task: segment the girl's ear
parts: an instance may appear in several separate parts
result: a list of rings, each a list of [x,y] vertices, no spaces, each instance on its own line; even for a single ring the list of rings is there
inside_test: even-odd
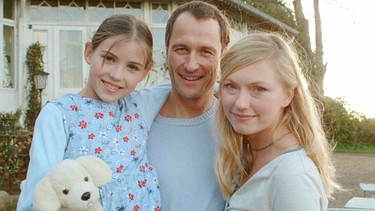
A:
[[[91,64],[91,55],[93,52],[92,46],[90,42],[86,42],[85,47],[84,54],[86,63],[87,62],[90,66]]]
[[[151,68],[151,65],[147,65],[149,66],[145,67],[145,69],[144,69],[141,77],[139,81],[137,82],[140,82],[146,77],[149,72]]]
[[[283,107],[287,107],[290,103],[292,100],[294,96],[294,88],[293,90],[287,91],[287,92],[283,101],[282,105]]]

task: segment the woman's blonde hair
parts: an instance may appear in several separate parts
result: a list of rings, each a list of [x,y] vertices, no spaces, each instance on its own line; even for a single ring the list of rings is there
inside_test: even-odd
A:
[[[290,40],[283,35],[272,32],[253,32],[234,44],[223,57],[221,61],[221,77],[219,95],[220,96],[224,80],[231,74],[245,67],[253,64],[259,61],[264,60],[271,62],[286,90],[294,90],[294,96],[290,104],[285,108],[280,121],[275,125],[285,125],[298,140],[310,159],[314,162],[320,174],[327,196],[331,197],[333,190],[340,187],[335,180],[335,170],[331,160],[332,149],[327,140],[323,128],[321,115],[314,100],[306,86],[300,66],[301,64],[298,58],[297,53]],[[215,158],[215,172],[224,197],[227,198],[233,194],[233,186],[240,187],[248,180],[248,175],[252,167],[252,155],[250,150],[243,146],[243,135],[235,132],[225,115],[220,102],[216,115],[216,120],[221,137],[222,145],[218,153]]]

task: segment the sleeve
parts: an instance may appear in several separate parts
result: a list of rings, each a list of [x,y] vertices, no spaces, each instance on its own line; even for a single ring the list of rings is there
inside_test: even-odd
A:
[[[140,110],[141,114],[145,119],[145,120],[150,129],[152,124],[152,123],[167,99],[171,91],[171,87],[172,87],[170,83],[166,84],[163,84],[147,88],[145,88],[139,91],[134,97],[137,104]]]
[[[31,147],[29,152],[30,160],[27,173],[25,185],[21,191],[17,206],[17,211],[26,211],[33,210],[32,204],[33,198],[33,194],[36,183],[43,178],[49,169],[64,158],[64,153],[67,143],[67,138],[64,131],[63,117],[57,106],[52,103],[47,103],[41,111],[35,123]]]
[[[275,199],[274,208],[273,210],[278,211],[299,211],[301,210],[308,211],[327,210],[326,195],[321,193],[321,186],[319,182],[315,178],[310,175],[306,174],[299,174],[301,175],[296,175],[287,179],[284,184],[282,184],[276,195]]]

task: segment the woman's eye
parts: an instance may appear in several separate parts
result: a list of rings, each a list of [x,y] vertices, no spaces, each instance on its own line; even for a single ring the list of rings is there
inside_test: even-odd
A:
[[[256,89],[255,87],[255,91],[261,93],[261,92],[265,92],[267,90],[261,87],[257,87]]]
[[[234,89],[235,88],[233,84],[227,83],[229,84],[224,84],[224,87],[228,89]]]

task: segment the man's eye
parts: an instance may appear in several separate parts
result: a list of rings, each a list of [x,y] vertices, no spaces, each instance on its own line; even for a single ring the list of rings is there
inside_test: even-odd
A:
[[[175,51],[179,53],[185,52],[188,50],[184,47],[178,47],[180,48],[176,48]]]
[[[206,54],[213,55],[213,52],[208,50],[203,50],[203,53]]]

